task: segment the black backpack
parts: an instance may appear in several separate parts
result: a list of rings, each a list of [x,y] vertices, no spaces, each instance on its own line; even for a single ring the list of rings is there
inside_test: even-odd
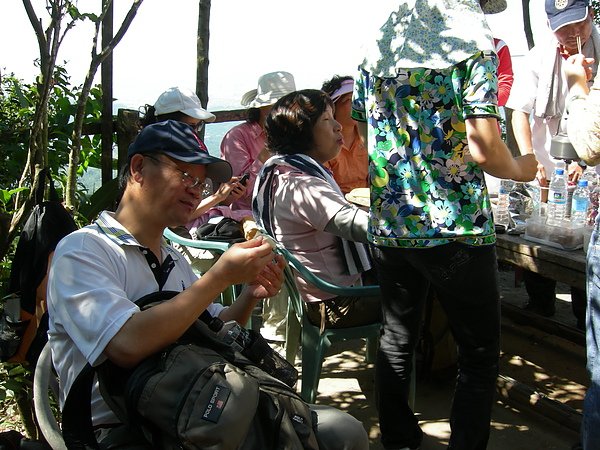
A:
[[[45,305],[36,305],[36,290],[46,275],[48,268],[48,257],[54,250],[61,239],[78,228],[73,218],[61,204],[48,168],[40,171],[40,182],[35,195],[35,205],[22,229],[12,262],[8,293],[16,293],[20,298],[21,309],[33,316],[36,316],[36,308],[41,308],[45,311]],[[26,351],[26,358],[30,365],[34,368],[41,351],[47,340],[48,320],[46,311],[41,317],[34,340]],[[49,201],[43,201],[45,181],[46,176],[50,180]]]
[[[125,445],[132,448],[177,449],[249,449],[315,450],[319,448],[316,435],[317,417],[291,386],[268,374],[263,368],[277,375],[283,373],[287,383],[294,384],[296,379],[287,377],[288,367],[268,367],[268,353],[261,350],[249,355],[246,350],[267,345],[259,334],[242,328],[244,335],[241,354],[228,343],[229,332],[225,338],[214,332],[224,324],[206,312],[177,342],[143,361],[134,370],[123,370],[108,361],[94,368],[87,364],[75,381],[68,395],[63,409],[62,432],[68,448],[108,448],[112,445]],[[97,373],[101,395],[124,425],[116,433],[117,438],[108,444],[99,445],[96,441],[91,422],[91,385]],[[136,302],[142,308],[169,299],[179,292],[162,291],[147,295]],[[297,376],[295,369],[282,359],[282,366],[290,366]]]
[[[229,242],[233,243],[240,242],[245,242],[245,238],[242,224],[240,222],[230,218],[224,217],[217,223],[208,222],[198,227],[194,234],[193,238],[200,240],[209,240]]]

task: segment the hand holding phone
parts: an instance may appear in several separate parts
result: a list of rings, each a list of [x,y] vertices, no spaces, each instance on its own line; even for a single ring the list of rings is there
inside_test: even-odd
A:
[[[237,181],[240,183],[245,186],[247,182],[249,177],[249,173],[247,172],[242,175],[242,177]]]

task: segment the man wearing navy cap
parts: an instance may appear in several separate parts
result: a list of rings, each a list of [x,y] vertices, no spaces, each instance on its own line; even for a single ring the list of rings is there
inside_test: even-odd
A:
[[[585,56],[596,58],[591,70],[595,76],[600,58],[600,36],[593,22],[593,12],[588,0],[546,0],[545,5],[549,28],[554,33],[533,48],[527,56],[524,66],[516,71],[511,93],[506,106],[514,110],[512,116],[512,126],[521,154],[534,153],[539,163],[536,178],[541,186],[547,186],[553,173],[556,160],[549,155],[551,140],[560,130],[566,131],[566,106],[568,98],[568,88],[563,68],[566,58],[579,52],[578,41]],[[556,282],[533,272],[525,271],[523,276],[530,301],[524,308],[547,317],[555,315],[555,292]],[[583,329],[585,316],[585,291],[572,287],[572,308],[579,328]],[[576,163],[572,163],[569,168],[569,180],[575,184],[583,169]]]
[[[197,279],[185,259],[161,238],[165,227],[185,224],[200,200],[202,185],[207,174],[226,181],[231,175],[231,169],[227,162],[210,156],[189,125],[173,120],[145,127],[129,149],[129,158],[121,177],[122,197],[116,212],[103,211],[94,223],[81,229],[59,243],[51,265],[48,285],[49,337],[55,366],[61,381],[60,400],[61,406],[75,378],[87,362],[96,365],[107,359],[122,367],[131,367],[175,341],[205,309],[225,320],[236,320],[244,324],[258,300],[278,292],[282,282],[282,262],[273,263],[274,255],[269,244],[259,239],[242,243],[224,254],[204,277]],[[160,290],[183,291],[172,300],[142,312],[133,302],[145,295]],[[119,421],[95,391],[92,412],[94,426],[109,427]],[[250,283],[230,308],[211,303],[228,285]]]
[[[55,367],[60,379],[60,402],[61,408],[76,377],[87,362],[94,366],[108,359],[120,367],[130,368],[176,341],[205,310],[225,321],[232,320],[245,324],[259,299],[276,295],[282,287],[284,260],[274,254],[269,243],[261,237],[234,245],[200,278],[194,274],[188,262],[163,239],[164,228],[186,224],[200,201],[206,177],[219,182],[230,180],[232,171],[228,162],[210,155],[192,127],[182,122],[170,120],[146,126],[129,148],[128,161],[120,175],[121,199],[115,212],[103,211],[94,223],[73,233],[59,243],[51,265],[48,284],[49,338]],[[114,436],[119,435],[119,421],[101,397],[96,386],[92,396],[92,420],[102,443],[114,443]],[[359,421],[344,413],[330,408],[319,414],[319,429],[339,429],[340,423],[367,436]],[[181,292],[169,301],[142,312],[133,301],[159,290]],[[229,308],[212,302],[229,285],[246,284],[234,303]]]

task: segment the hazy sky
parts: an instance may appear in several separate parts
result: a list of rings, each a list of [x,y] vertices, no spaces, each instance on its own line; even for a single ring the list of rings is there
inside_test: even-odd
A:
[[[320,88],[321,83],[335,74],[352,75],[360,59],[361,43],[367,30],[377,18],[377,12],[370,12],[366,2],[355,0],[305,0],[298,2],[279,0],[212,0],[210,22],[209,109],[238,108],[241,95],[255,87],[259,76],[270,71],[283,70],[291,72],[295,77],[297,88]],[[145,0],[126,35],[114,52],[114,94],[118,105],[135,108],[145,103],[153,103],[161,92],[172,86],[179,85],[194,89],[198,0]],[[30,83],[36,73],[32,62],[38,55],[37,44],[21,0],[0,0],[0,67],[3,73],[11,72]],[[59,62],[66,61],[72,84],[81,84],[90,61],[91,32],[80,25],[68,33],[59,55]],[[528,50],[521,24],[521,1],[508,0],[509,7],[505,13],[487,17],[495,36],[507,42],[516,60]],[[546,30],[543,0],[531,0],[534,32],[537,37]],[[121,0],[115,3],[115,32],[130,2]],[[100,1],[85,0],[78,5],[99,5]],[[44,1],[34,0],[40,16]],[[398,1],[376,0],[378,4]]]

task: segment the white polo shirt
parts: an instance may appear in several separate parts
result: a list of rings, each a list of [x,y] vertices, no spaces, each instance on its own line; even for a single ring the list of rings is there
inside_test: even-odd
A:
[[[186,259],[163,240],[162,247],[162,267],[155,258],[148,257],[149,250],[141,246],[131,234],[113,217],[113,213],[104,211],[94,224],[85,227],[65,237],[57,247],[50,267],[48,286],[49,338],[54,364],[60,380],[60,404],[62,409],[67,394],[75,379],[87,362],[97,366],[107,358],[103,353],[106,346],[129,318],[140,310],[133,302],[146,295],[160,290],[181,291],[189,287],[197,278]],[[94,424],[118,423],[116,417],[104,402],[96,386],[92,396],[92,415]],[[224,306],[213,304],[207,310],[213,315],[218,315]]]

